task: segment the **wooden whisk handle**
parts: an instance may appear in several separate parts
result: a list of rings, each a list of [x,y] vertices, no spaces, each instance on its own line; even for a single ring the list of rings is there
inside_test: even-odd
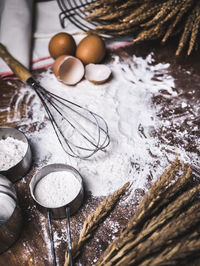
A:
[[[4,45],[0,43],[0,56],[7,64],[14,73],[25,83],[28,79],[28,78],[32,77],[31,73],[28,71],[26,67],[25,67],[19,62],[11,55],[10,54],[7,50]]]

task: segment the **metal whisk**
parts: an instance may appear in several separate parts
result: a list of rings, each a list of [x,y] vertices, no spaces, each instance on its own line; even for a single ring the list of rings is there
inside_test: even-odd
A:
[[[88,158],[98,151],[103,150],[109,145],[110,141],[108,133],[108,127],[105,121],[102,117],[87,109],[50,92],[41,86],[38,82],[34,80],[32,76],[26,68],[9,54],[5,47],[0,43],[0,56],[8,65],[17,76],[25,83],[31,86],[36,92],[44,106],[46,111],[53,126],[55,132],[61,145],[67,154],[74,157],[84,159]]]

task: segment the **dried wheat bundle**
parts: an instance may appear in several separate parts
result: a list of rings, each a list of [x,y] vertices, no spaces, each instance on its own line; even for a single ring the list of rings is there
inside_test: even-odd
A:
[[[96,265],[100,266],[104,265],[109,266],[113,265],[117,266],[124,265],[176,265],[177,261],[185,261],[193,256],[197,255],[200,249],[199,244],[199,239],[200,233],[196,229],[200,224],[199,220],[200,216],[200,204],[198,196],[200,189],[200,185],[196,185],[193,180],[190,167],[187,167],[176,159],[172,164],[156,182],[144,197],[139,206],[137,211],[128,224],[121,232],[119,236],[110,244]]]
[[[152,266],[166,266],[179,265],[179,261],[184,260],[184,264],[188,266],[189,264],[188,257],[192,255],[193,257],[192,261],[194,262],[194,252],[197,253],[200,251],[200,243],[199,232],[195,231],[193,233],[188,235],[188,234],[180,240],[174,243],[169,247],[165,248],[162,252],[144,260],[140,265],[141,266],[147,266],[145,265]],[[197,265],[195,264],[191,263],[193,264],[191,265]]]
[[[179,55],[187,45],[187,55],[190,55],[194,48],[198,49],[198,38],[200,30],[200,2],[193,0],[143,0],[139,1],[133,0],[99,0],[88,7],[85,11],[87,20],[92,21],[100,22],[100,23],[93,32],[114,35],[123,35],[132,34],[134,37],[134,42],[159,39],[163,44],[172,36],[179,36],[179,43],[176,51],[176,55]]]
[[[152,254],[159,253],[166,247],[170,247],[170,245],[175,243],[179,239],[182,243],[181,239],[185,234],[189,232],[191,233],[193,228],[199,223],[200,213],[200,203],[196,201],[196,203],[176,217],[172,219],[162,228],[157,230],[151,235],[143,242],[139,244],[133,249],[128,252],[124,253],[124,256],[114,264],[110,262],[105,265],[114,265],[118,266],[123,265],[137,265],[147,257],[152,256]]]
[[[183,211],[187,210],[187,206],[192,203],[197,193],[200,189],[200,186],[198,186],[185,193],[179,197],[171,204],[167,207],[157,216],[150,220],[148,225],[143,227],[145,228],[137,236],[133,241],[127,242],[127,244],[109,261],[110,265],[120,265],[120,264],[116,262],[120,259],[121,266],[122,265],[126,265],[128,264],[123,264],[125,259],[127,262],[130,256],[133,262],[134,253],[135,251],[135,255],[138,251],[138,248],[134,248],[141,243],[139,249],[144,248],[145,250],[141,252],[144,257],[146,250],[149,254],[152,250],[155,251],[155,247],[150,251],[145,248],[146,242],[142,243],[148,238],[148,242],[154,240],[156,235],[161,234],[159,235],[164,235],[163,230],[158,230],[164,226],[166,232],[166,237],[172,237],[172,233],[170,233],[169,228],[173,228],[175,231],[174,223],[180,228],[180,224],[183,224],[183,217],[179,218],[179,222],[174,218],[178,215]],[[157,248],[162,247],[157,238],[154,245],[158,245]],[[187,227],[181,226],[182,230],[186,230]],[[187,216],[188,215],[187,211],[183,214]],[[127,256],[129,250],[131,255]],[[170,219],[173,223],[171,226]],[[189,226],[192,227],[191,223]],[[188,219],[186,223],[187,226]],[[141,253],[140,258],[141,260]],[[180,230],[179,231],[180,234]]]

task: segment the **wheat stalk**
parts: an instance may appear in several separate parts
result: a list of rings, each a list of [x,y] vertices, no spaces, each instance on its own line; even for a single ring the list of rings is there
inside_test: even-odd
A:
[[[170,184],[163,193],[163,197],[161,201],[162,202],[159,202],[152,212],[153,215],[167,204],[177,196],[180,191],[182,191],[182,192],[189,186],[193,184],[193,180],[191,177],[191,168],[190,166],[186,168],[184,172],[175,182]]]
[[[148,5],[145,5],[141,7],[137,9],[136,9],[134,13],[127,17],[127,20],[123,19],[120,22],[106,25],[100,25],[95,28],[98,30],[110,31],[114,31],[118,32],[123,30],[130,29],[130,27],[133,32],[133,26],[134,26],[150,17],[155,14],[159,10],[159,6],[155,8],[155,7],[150,9],[145,12],[144,11],[147,6]]]
[[[170,245],[178,238],[182,236],[190,231],[199,223],[200,215],[200,202],[197,201],[195,204],[190,207],[184,212],[167,223],[162,229],[155,232],[145,241],[141,243],[132,250],[125,256],[115,264],[113,264],[117,266],[124,265],[137,265],[148,256],[150,256],[155,253],[162,251],[166,246]],[[113,265],[109,263],[105,265]]]
[[[188,265],[186,260],[192,256],[195,257],[200,251],[200,236],[199,232],[193,232],[193,233],[188,235],[188,234],[172,245],[171,245],[165,249],[160,253],[153,255],[149,258],[144,260],[140,265],[141,266],[163,266],[182,265],[181,262],[184,262],[184,265]]]
[[[100,16],[97,20],[99,21],[103,21],[105,23],[106,21],[115,20],[119,21],[120,16],[121,17],[123,18],[125,13],[128,14],[129,14],[130,7],[131,8],[138,5],[136,1],[132,1],[128,2],[122,3],[122,5],[115,7],[114,5],[112,12],[109,12],[108,14]],[[93,13],[90,13],[87,18],[87,20],[92,20]]]
[[[123,258],[123,256],[139,244],[147,239],[150,235],[158,230],[162,227],[173,218],[175,217],[183,211],[189,205],[193,202],[196,197],[196,196],[200,189],[200,185],[199,185],[186,192],[181,195],[174,201],[161,211],[161,213],[150,220],[147,223],[140,232],[137,237],[133,240],[131,238],[131,234],[129,237],[129,241],[109,262],[109,265],[115,265],[118,260]]]
[[[96,9],[96,8],[108,5],[112,5],[110,4],[114,5],[114,4],[119,2],[119,0],[110,0],[109,2],[106,0],[98,0],[100,1],[96,1],[92,3],[92,4],[85,8],[87,9],[84,10],[90,11]]]
[[[132,34],[134,36],[134,40],[141,41],[159,39],[164,43],[167,41],[170,36],[180,35],[178,47],[176,51],[176,55],[179,55],[188,43],[187,55],[190,55],[198,43],[197,38],[200,32],[200,5],[198,1],[190,0],[143,0],[139,1],[133,0],[134,1],[128,0],[124,1],[118,0],[113,1],[105,0],[98,4],[91,4],[87,11],[90,10],[89,14],[87,14],[86,19],[94,21],[104,21],[104,25],[98,25],[94,31],[94,32],[108,34],[118,35]]]
[[[190,0],[186,0],[180,9],[175,19],[172,24],[170,24],[162,40],[162,41],[164,44],[172,33],[177,24],[179,23],[183,16],[188,10],[191,6],[192,5],[192,1]]]
[[[178,49],[176,51],[176,55],[179,55],[186,43],[188,39],[193,26],[193,24],[195,17],[195,13],[194,8],[191,14],[187,19],[185,25],[184,30],[182,34],[181,38],[179,42]]]
[[[178,0],[170,0],[170,1],[163,3],[163,5],[161,7],[159,12],[155,15],[153,19],[142,25],[144,26],[142,27],[146,26],[148,27],[153,25],[157,22],[161,20],[166,17],[167,14],[170,13],[171,10],[175,10],[171,8],[173,4],[174,6],[175,4],[175,8],[179,7],[179,3],[182,1]]]
[[[193,24],[192,32],[191,36],[188,50],[187,54],[190,55],[192,51],[195,44],[195,42],[197,38],[199,30],[200,24],[200,5],[198,4],[197,4],[196,8],[195,12],[196,10],[196,16],[195,20]]]
[[[130,184],[129,182],[125,184],[119,190],[115,191],[112,195],[105,199],[101,205],[96,209],[96,211],[88,216],[83,225],[82,231],[81,231],[78,242],[73,243],[72,248],[72,253],[74,258],[75,258],[80,254],[80,250],[88,239],[90,238],[98,226],[113,208],[119,199],[120,197],[126,190],[129,186]],[[70,265],[69,264],[69,259],[68,252],[66,252],[65,257],[65,261],[64,266]]]

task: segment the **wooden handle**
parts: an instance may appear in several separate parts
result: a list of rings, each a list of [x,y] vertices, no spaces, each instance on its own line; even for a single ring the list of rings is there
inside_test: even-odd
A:
[[[7,64],[14,73],[25,83],[28,79],[28,78],[32,77],[31,73],[20,63],[13,57],[11,56],[3,44],[0,43],[0,56]]]

